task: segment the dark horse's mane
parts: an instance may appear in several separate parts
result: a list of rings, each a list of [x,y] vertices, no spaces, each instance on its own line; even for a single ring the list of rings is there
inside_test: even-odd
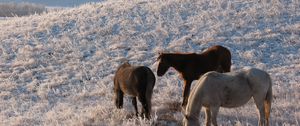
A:
[[[166,58],[170,56],[176,55],[177,57],[177,58],[181,59],[185,59],[189,57],[194,55],[195,56],[200,54],[194,53],[160,53],[158,58],[156,59],[159,60],[162,58]]]
[[[162,58],[169,62],[172,62],[173,67],[180,73],[184,72],[183,71],[183,70],[189,62],[197,62],[197,60],[202,60],[202,57],[197,56],[200,54],[192,53],[162,53],[158,58],[158,60],[162,59]],[[197,57],[197,59],[194,58]],[[174,58],[175,57],[177,58]]]

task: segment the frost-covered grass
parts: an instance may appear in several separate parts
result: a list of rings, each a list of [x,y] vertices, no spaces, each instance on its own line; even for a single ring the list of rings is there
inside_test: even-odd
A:
[[[155,61],[159,52],[194,52],[199,53],[208,47],[217,44],[225,46],[231,50],[233,66],[232,71],[238,70],[246,66],[261,68],[269,73],[273,80],[273,92],[274,98],[271,115],[271,122],[272,126],[291,125],[299,125],[300,117],[300,107],[299,103],[300,95],[300,4],[298,0],[267,0],[259,2],[255,1],[227,0],[196,0],[192,1],[174,0],[157,1],[153,0],[120,1],[116,0],[95,4],[88,4],[75,8],[50,12],[46,14],[14,18],[0,21],[0,114],[2,125],[128,125],[179,125],[183,117],[180,110],[180,106],[182,90],[182,81],[177,72],[172,69],[162,77],[157,77],[157,82],[154,89],[152,119],[148,121],[133,116],[134,110],[127,98],[124,103],[124,109],[118,110],[113,103],[113,83],[112,79],[115,71],[122,61],[128,59],[133,65],[145,65],[149,67],[156,73],[157,65]],[[243,125],[253,126],[257,125],[257,117],[254,103],[252,99],[247,105],[234,109],[221,109],[218,118],[219,125]],[[200,120],[203,124],[204,116],[202,111]]]

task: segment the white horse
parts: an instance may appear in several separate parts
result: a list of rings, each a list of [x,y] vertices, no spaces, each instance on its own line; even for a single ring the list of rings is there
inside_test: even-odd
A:
[[[216,118],[220,107],[232,108],[241,106],[245,104],[253,97],[254,101],[259,112],[259,126],[269,125],[269,121],[271,105],[272,95],[272,84],[271,79],[268,73],[262,70],[254,68],[249,68],[251,69],[246,69],[239,72],[220,73],[212,71],[205,74],[201,77],[196,85],[193,89],[188,99],[188,103],[185,109],[183,123],[184,126],[196,126],[200,125],[198,117],[199,117],[201,108],[203,106],[205,107],[206,125],[208,126],[212,123],[213,125],[217,126],[217,122]]]

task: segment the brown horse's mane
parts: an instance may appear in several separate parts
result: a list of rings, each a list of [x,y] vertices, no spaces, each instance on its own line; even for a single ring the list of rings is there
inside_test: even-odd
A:
[[[184,58],[191,56],[201,55],[202,54],[192,53],[188,53],[177,52],[173,53],[160,53],[158,59],[157,57],[157,61],[161,59],[163,57],[167,57],[171,55],[173,56],[176,55],[177,57],[178,58],[183,57],[181,58],[185,57]]]

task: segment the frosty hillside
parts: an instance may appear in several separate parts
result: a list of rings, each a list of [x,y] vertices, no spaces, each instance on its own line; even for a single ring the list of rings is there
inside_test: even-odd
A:
[[[7,20],[0,20],[0,116],[2,125],[129,125],[180,125],[183,117],[179,109],[181,98],[183,82],[179,79],[178,73],[171,69],[162,77],[157,77],[152,98],[152,119],[148,121],[138,118],[133,118],[134,109],[125,99],[123,110],[117,110],[113,104],[113,75],[117,67],[127,58],[132,65],[144,65],[150,67],[156,75],[157,64],[155,61],[159,52],[194,52],[199,53],[208,47],[218,44],[228,48],[232,54],[232,71],[236,71],[246,66],[261,68],[269,73],[273,81],[273,92],[274,98],[271,111],[271,125],[299,125],[300,117],[300,82],[300,3],[296,0],[268,0],[259,2],[253,1],[242,2],[238,0],[208,0],[186,1],[179,0],[153,1],[140,0],[132,2],[116,0],[101,3],[89,4],[78,7],[40,15],[34,15],[27,17],[17,17]],[[247,105],[236,109],[221,109],[218,118],[218,124],[223,125],[257,125],[257,120],[252,99]],[[205,118],[202,111],[201,116]]]

